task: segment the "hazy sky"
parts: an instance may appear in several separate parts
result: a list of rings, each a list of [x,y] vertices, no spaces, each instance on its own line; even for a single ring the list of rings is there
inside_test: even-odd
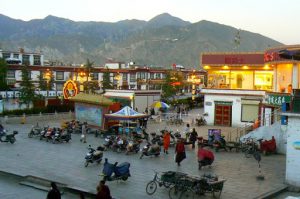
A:
[[[16,19],[29,20],[39,18],[43,18],[48,15],[52,15],[77,21],[93,21],[114,22],[127,19],[133,19],[148,20],[162,13],[168,13],[187,21],[193,22],[197,22],[203,19],[228,25],[245,30],[262,34],[285,44],[300,44],[300,0],[206,0],[113,0],[16,0],[0,0],[0,13]]]

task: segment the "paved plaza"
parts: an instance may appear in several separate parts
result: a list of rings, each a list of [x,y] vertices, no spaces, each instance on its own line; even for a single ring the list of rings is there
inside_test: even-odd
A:
[[[252,158],[245,158],[243,153],[229,152],[219,152],[215,153],[216,158],[212,168],[206,168],[200,171],[198,169],[196,154],[197,150],[188,146],[186,147],[187,157],[178,168],[174,161],[174,148],[171,147],[169,155],[163,154],[158,157],[146,157],[139,159],[139,154],[126,155],[123,153],[119,153],[108,151],[104,152],[104,157],[113,163],[117,161],[120,163],[126,161],[131,163],[131,176],[126,182],[120,181],[107,182],[111,190],[113,197],[117,199],[130,199],[134,198],[153,199],[168,199],[168,190],[162,187],[157,189],[156,193],[151,196],[147,195],[145,191],[146,184],[154,177],[154,171],[178,171],[197,176],[210,173],[215,174],[226,179],[226,180],[221,198],[227,199],[250,198],[260,198],[263,194],[277,190],[284,186],[285,168],[285,155],[279,155],[263,156],[261,161],[262,173],[265,177],[265,181],[258,181],[256,177],[259,171],[257,162]],[[79,134],[72,135],[72,139],[71,143],[54,144],[41,141],[37,138],[28,138],[27,134],[33,124],[6,124],[5,127],[11,131],[18,130],[17,140],[16,144],[0,143],[0,170],[22,176],[30,175],[55,181],[75,187],[79,187],[92,193],[96,193],[96,187],[101,177],[99,176],[103,167],[103,162],[99,165],[94,164],[84,167],[84,157],[87,152],[88,145],[97,146],[103,142],[103,138],[96,138],[92,135],[88,135],[86,144],[79,142],[80,136]],[[16,185],[16,190],[6,191],[0,186],[0,198],[17,198],[23,191],[30,199],[30,193],[33,194],[31,198],[39,197],[43,194],[45,198],[46,194],[31,188],[18,188],[22,185]],[[183,131],[184,126],[167,125],[163,122],[157,123],[151,121],[148,126],[148,132],[157,131],[164,128]],[[199,135],[207,136],[207,129],[216,127],[204,126],[206,127],[195,127]],[[45,121],[39,125],[59,126],[61,121]],[[234,129],[233,128],[221,128],[225,135]],[[74,195],[65,194],[63,198],[74,198]],[[5,184],[3,180],[4,176],[0,175],[0,185]],[[17,180],[11,180],[10,187],[12,187]],[[212,198],[209,194],[200,198]]]

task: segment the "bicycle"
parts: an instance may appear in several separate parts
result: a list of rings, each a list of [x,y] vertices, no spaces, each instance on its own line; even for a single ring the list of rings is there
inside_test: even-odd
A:
[[[255,152],[259,151],[257,142],[256,141],[254,138],[247,138],[243,147],[242,148],[242,153],[243,151],[246,158],[250,158],[254,153],[255,155]]]

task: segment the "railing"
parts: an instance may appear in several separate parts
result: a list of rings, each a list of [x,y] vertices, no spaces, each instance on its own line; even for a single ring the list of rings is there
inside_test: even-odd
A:
[[[261,126],[271,126],[272,124],[277,122],[280,121],[281,117],[280,116],[280,108],[276,109],[272,112],[273,113],[263,115],[259,115],[259,117],[255,120],[254,124],[252,123],[246,123],[244,126],[240,127],[237,128],[228,133],[227,141],[232,141],[239,142],[240,138],[245,135],[257,128]],[[259,126],[255,126],[256,123]]]

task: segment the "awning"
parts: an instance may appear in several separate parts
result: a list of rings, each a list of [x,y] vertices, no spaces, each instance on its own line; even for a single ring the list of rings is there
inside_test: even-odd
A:
[[[108,97],[118,98],[122,98],[133,99],[134,93],[132,92],[128,93],[120,92],[122,91],[118,92],[112,92],[108,91],[104,93],[104,96],[110,98]]]

